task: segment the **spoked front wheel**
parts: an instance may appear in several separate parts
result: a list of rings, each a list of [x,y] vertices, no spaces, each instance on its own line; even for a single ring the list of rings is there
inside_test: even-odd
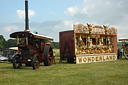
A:
[[[13,68],[16,69],[21,67],[22,66],[20,56],[19,54],[15,54],[12,61],[13,65]]]
[[[32,59],[32,64],[33,70],[36,69],[38,69],[40,65],[39,55],[37,54],[35,54]]]

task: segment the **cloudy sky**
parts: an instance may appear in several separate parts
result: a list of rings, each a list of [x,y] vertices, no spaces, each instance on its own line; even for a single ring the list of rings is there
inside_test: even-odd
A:
[[[113,27],[117,28],[118,34],[118,38],[127,37],[128,37],[128,4],[127,6],[128,0],[28,0],[29,8],[29,27],[32,32],[36,31],[41,34],[44,34],[48,36],[53,37],[54,41],[59,41],[59,32],[62,31],[69,30],[73,30],[73,25],[76,24],[82,24],[86,25],[86,23],[88,23],[98,25],[109,25],[110,27],[114,26]],[[10,33],[17,31],[23,31],[25,28],[25,24],[24,26],[25,21],[24,17],[25,1],[26,0],[0,0],[0,35],[2,35],[4,36],[6,40],[10,38],[10,36],[9,38]]]

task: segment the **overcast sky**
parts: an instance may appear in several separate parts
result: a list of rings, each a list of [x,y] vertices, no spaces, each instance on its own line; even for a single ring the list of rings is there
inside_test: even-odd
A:
[[[54,41],[59,41],[59,33],[60,31],[73,30],[73,25],[76,24],[82,24],[86,25],[86,23],[88,23],[98,25],[110,25],[108,26],[117,28],[118,34],[118,38],[127,37],[128,37],[128,0],[28,0],[29,10],[29,28],[32,32],[36,31],[41,34],[44,34],[48,36],[53,37]],[[24,17],[25,1],[26,0],[0,0],[0,35],[2,35],[4,36],[6,40],[10,38],[9,36],[12,32],[19,31],[23,31],[25,28],[25,24],[24,26],[25,21]]]

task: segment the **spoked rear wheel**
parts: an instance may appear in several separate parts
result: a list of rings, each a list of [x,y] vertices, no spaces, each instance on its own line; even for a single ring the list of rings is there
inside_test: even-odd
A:
[[[18,54],[14,55],[12,62],[13,64],[13,68],[16,69],[21,67],[22,66],[20,56],[21,55]]]
[[[40,65],[39,55],[37,54],[35,54],[32,59],[32,64],[33,70],[36,69],[38,69]]]
[[[52,47],[49,46],[45,46],[44,51],[44,64],[45,66],[49,66],[52,65],[53,61],[53,51]]]
[[[124,56],[127,60],[128,58],[128,47],[127,45],[124,49]]]

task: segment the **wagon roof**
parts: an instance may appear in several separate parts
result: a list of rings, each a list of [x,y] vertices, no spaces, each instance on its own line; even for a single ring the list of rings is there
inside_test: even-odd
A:
[[[18,31],[20,32],[15,32],[11,34],[10,35],[11,38],[16,38],[22,34],[25,34],[27,36],[33,36],[34,38],[43,39],[52,40],[54,39],[48,36],[37,34],[31,32],[23,31]]]
[[[120,38],[119,41],[128,41],[128,38]]]

